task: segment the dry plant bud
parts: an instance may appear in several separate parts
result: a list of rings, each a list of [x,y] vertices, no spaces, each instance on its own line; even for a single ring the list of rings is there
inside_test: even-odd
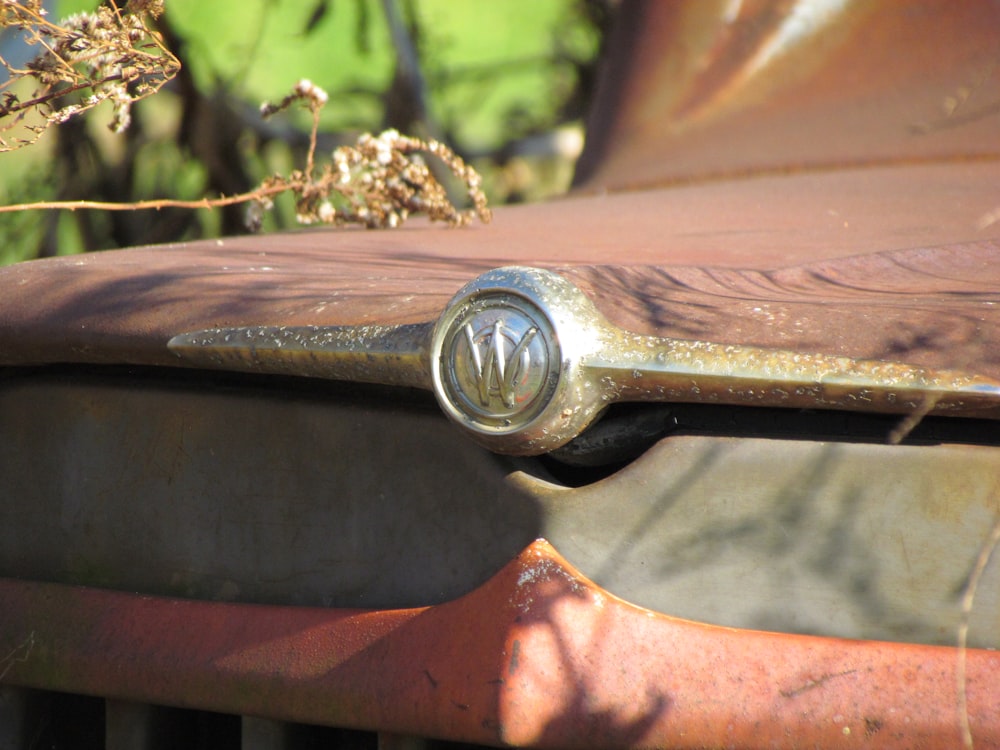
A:
[[[314,162],[320,111],[327,101],[327,94],[309,80],[301,80],[289,95],[277,104],[265,103],[261,106],[261,115],[268,117],[297,103],[303,103],[312,113],[313,123],[305,172],[295,171],[287,177],[276,175],[265,180],[260,189],[269,203],[271,195],[288,190],[295,194],[297,220],[302,224],[322,223],[339,225],[358,224],[371,228],[396,228],[412,214],[423,213],[433,221],[442,221],[454,226],[467,225],[474,217],[487,224],[492,219],[479,174],[443,143],[401,135],[396,130],[386,130],[377,136],[362,134],[353,146],[343,146],[333,152],[331,161],[317,171]],[[459,210],[451,201],[445,189],[424,162],[423,154],[429,154],[440,160],[465,186],[472,203],[472,209]],[[258,226],[261,213],[271,207],[259,197],[248,212],[248,222]]]
[[[314,84],[308,79],[301,79],[293,89],[293,91],[278,103],[274,104],[267,102],[262,103],[260,110],[261,116],[265,118],[287,109],[297,102],[304,103],[313,113],[318,113],[328,101],[328,96],[324,90]]]
[[[126,211],[172,207],[203,209],[246,204],[246,225],[254,232],[261,228],[265,212],[272,209],[275,195],[290,192],[295,196],[297,220],[305,224],[320,223],[338,225],[358,224],[370,228],[395,228],[413,214],[420,213],[453,226],[465,226],[474,218],[488,224],[492,218],[479,174],[450,149],[440,142],[404,136],[394,130],[387,130],[377,136],[362,134],[354,145],[337,148],[327,163],[317,170],[315,159],[320,113],[327,100],[326,92],[304,78],[280,103],[261,105],[261,113],[265,118],[300,102],[310,110],[312,121],[305,169],[266,178],[256,189],[240,194],[195,200],[159,199],[126,203],[91,201],[57,201],[0,206],[0,213],[32,209],[49,209]],[[424,160],[424,155],[434,156],[464,184],[472,205],[469,209],[458,209]],[[66,105],[49,113],[49,122],[56,122],[86,109],[85,105]],[[12,5],[12,0],[0,0],[0,11]]]
[[[122,10],[114,5],[102,5],[92,13],[78,13],[57,24],[47,20],[40,0],[0,0],[0,28],[11,27],[22,32],[26,44],[40,47],[40,53],[23,68],[16,68],[0,55],[0,63],[8,72],[10,79],[0,86],[0,153],[34,143],[50,125],[64,122],[108,100],[113,104],[111,127],[114,132],[122,132],[130,124],[132,103],[156,92],[178,72],[181,63],[165,47],[159,35],[148,26],[147,17],[156,17],[163,12],[163,0],[129,0]],[[34,79],[35,85],[29,98],[24,101],[12,90],[21,80]],[[4,136],[20,124],[26,136]]]

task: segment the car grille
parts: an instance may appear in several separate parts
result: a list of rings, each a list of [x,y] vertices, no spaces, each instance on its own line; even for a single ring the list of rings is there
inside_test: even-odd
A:
[[[180,748],[191,750],[390,750],[440,750],[473,746],[421,738],[278,721],[261,718],[153,705],[56,692],[6,687],[0,689],[0,748],[7,750],[149,750]]]

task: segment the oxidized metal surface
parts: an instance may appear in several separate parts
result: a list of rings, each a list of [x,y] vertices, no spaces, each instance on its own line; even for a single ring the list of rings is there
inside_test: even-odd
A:
[[[785,407],[837,409],[906,414],[919,412],[994,417],[1000,413],[1000,381],[950,370],[932,371],[910,365],[633,334],[613,327],[579,289],[554,272],[524,267],[507,267],[485,273],[459,291],[434,326],[374,327],[324,329],[254,328],[221,329],[184,334],[170,340],[168,347],[192,365],[227,369],[307,375],[391,385],[431,386],[446,415],[486,447],[501,453],[535,455],[557,448],[582,433],[606,406],[617,401],[688,402]]]
[[[5,579],[0,582],[0,649],[5,655],[2,682],[164,704],[492,744],[530,747],[827,748],[866,741],[887,748],[959,746],[966,725],[978,747],[1000,747],[1000,693],[995,688],[1000,656],[997,652],[796,636],[718,628],[656,614],[615,598],[578,574],[545,541],[538,540],[482,587],[455,601],[429,608],[377,612],[220,604],[158,598]]]
[[[999,207],[1000,164],[955,163],[765,177],[631,194],[573,198],[544,205],[501,207],[490,227],[457,232],[416,225],[391,233],[317,231],[57,258],[0,268],[0,364],[71,362],[171,365],[178,361],[164,346],[171,337],[186,331],[235,326],[317,326],[414,324],[436,319],[457,290],[476,274],[508,263],[556,268],[576,282],[615,325],[637,333],[873,359],[902,359],[933,369],[960,369],[999,378],[1000,222],[981,227],[981,220]]]
[[[765,174],[864,166],[1000,159],[997,119],[1000,85],[1000,8],[992,0],[881,2],[862,0],[795,0],[779,3],[766,0],[700,0],[664,3],[655,1],[623,3],[619,24],[611,38],[601,85],[587,125],[587,141],[576,178],[584,189],[621,189]]]
[[[445,420],[430,394],[365,388],[321,381],[171,372],[61,370],[27,371],[0,379],[0,474],[7,503],[0,504],[0,572],[4,576],[210,600],[359,608],[399,608],[438,604],[472,591],[538,536],[548,539],[583,573],[617,596],[661,612],[732,627],[932,644],[952,644],[961,619],[960,596],[979,549],[1000,512],[1000,458],[994,422],[937,418],[921,423],[909,445],[887,445],[886,436],[900,420],[852,413],[792,414],[794,429],[781,431],[774,410],[718,408],[715,434],[683,434],[704,406],[643,409],[659,420],[658,442],[612,476],[576,478],[576,469],[555,473],[553,460],[505,457],[482,450]],[[997,555],[984,576],[971,616],[970,645],[1000,648],[1000,559]]]
[[[777,337],[801,352],[878,359],[918,342],[915,364],[1000,376],[996,339],[997,239],[1000,235],[1000,130],[995,126],[1000,88],[1000,10],[990,0],[922,0],[904,3],[699,0],[695,2],[624,4],[620,37],[611,44],[611,68],[589,129],[584,171],[598,169],[589,185],[671,184],[672,188],[620,195],[599,195],[498,210],[493,226],[457,233],[414,224],[395,233],[323,232],[227,240],[38,262],[0,270],[0,363],[61,362],[171,363],[162,345],[178,332],[230,326],[394,325],[433,320],[465,280],[492,267],[513,264],[579,269],[580,264],[605,264],[595,285],[582,287],[618,326],[640,333],[769,347]],[[794,288],[774,284],[770,272],[799,276]],[[892,292],[879,287],[884,272],[894,277]],[[690,288],[692,276],[719,282]]]

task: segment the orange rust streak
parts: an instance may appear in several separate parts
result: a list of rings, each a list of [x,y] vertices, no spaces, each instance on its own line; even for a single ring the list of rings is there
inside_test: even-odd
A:
[[[5,666],[4,683],[293,720],[439,737],[468,742],[530,746],[627,747],[837,747],[848,739],[877,738],[880,747],[946,746],[960,739],[955,649],[765,633],[708,626],[653,613],[621,601],[583,578],[544,541],[539,539],[480,588],[455,601],[429,608],[371,611],[227,604],[158,598],[60,585],[0,579],[0,653],[18,653],[18,659]],[[973,737],[982,748],[1000,745],[1000,692],[995,689],[1000,653],[969,649],[966,664],[967,707]]]
[[[715,627],[658,615],[620,601],[574,574],[563,579],[560,572],[531,593],[532,600],[507,638],[519,642],[518,670],[505,684],[501,714],[510,744],[535,746],[756,747],[840,747],[845,740],[878,737],[879,747],[947,746],[960,740],[959,700],[955,680],[958,651],[950,648],[798,636]],[[969,651],[977,666],[966,674],[973,737],[986,748],[1000,743],[1000,692],[994,689],[1000,654]],[[560,561],[559,571],[571,570]]]

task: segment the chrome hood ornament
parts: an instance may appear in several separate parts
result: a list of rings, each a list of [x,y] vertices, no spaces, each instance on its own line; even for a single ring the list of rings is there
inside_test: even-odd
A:
[[[995,417],[1000,409],[1000,381],[955,371],[928,370],[907,364],[640,335],[612,326],[582,291],[558,274],[536,268],[508,267],[487,272],[468,284],[452,299],[436,323],[395,326],[302,327],[250,327],[215,329],[182,334],[171,339],[167,346],[190,365],[229,370],[296,375],[431,389],[446,415],[484,446],[499,453],[533,455],[559,448],[585,430],[608,404],[621,401],[684,402],[848,410],[903,414],[921,412]]]

